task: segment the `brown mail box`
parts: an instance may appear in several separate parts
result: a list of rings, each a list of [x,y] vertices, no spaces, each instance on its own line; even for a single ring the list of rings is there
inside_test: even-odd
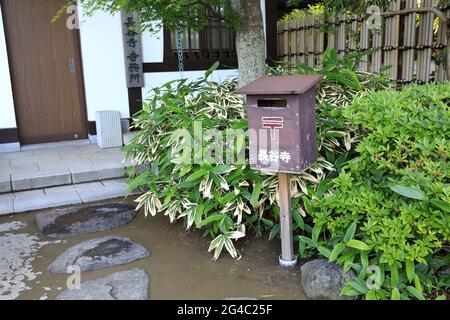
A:
[[[316,125],[315,120],[316,91],[314,86],[324,77],[320,75],[306,75],[304,76],[277,76],[263,77],[237,90],[238,94],[247,95],[249,136],[250,140],[250,164],[252,169],[266,171],[292,173],[301,173],[317,161]]]

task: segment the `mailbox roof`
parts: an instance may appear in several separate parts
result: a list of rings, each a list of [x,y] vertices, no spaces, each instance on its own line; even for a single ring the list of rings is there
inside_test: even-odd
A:
[[[254,95],[264,94],[266,95],[279,94],[303,94],[317,84],[323,77],[323,75],[304,75],[300,76],[272,76],[262,77],[241,88],[235,92],[239,94]]]

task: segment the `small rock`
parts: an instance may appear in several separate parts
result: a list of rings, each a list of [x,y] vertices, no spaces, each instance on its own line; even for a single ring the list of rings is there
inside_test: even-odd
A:
[[[61,238],[95,232],[105,231],[125,225],[132,221],[135,217],[137,213],[132,205],[121,203],[115,203],[113,204],[108,204],[77,208],[66,208],[53,210],[49,212],[41,213],[36,216],[36,222],[39,230],[49,237],[57,238]]]
[[[127,271],[117,272],[105,277],[89,281],[82,283],[80,289],[69,289],[61,293],[55,300],[148,300],[148,295],[149,277],[145,271],[140,269],[133,269]]]
[[[117,265],[125,264],[143,258],[147,257],[151,254],[147,249],[140,245],[135,243],[128,238],[122,237],[111,236],[103,238],[88,240],[68,249],[58,257],[49,265],[48,270],[53,273],[67,273],[69,267],[74,266],[79,267],[81,272],[96,270],[111,267]]]
[[[354,273],[351,271],[343,274],[342,267],[334,263],[331,263],[323,259],[316,259],[304,264],[301,268],[301,283],[307,298],[315,300],[352,300],[352,297],[342,296],[340,294],[347,281],[355,277]]]

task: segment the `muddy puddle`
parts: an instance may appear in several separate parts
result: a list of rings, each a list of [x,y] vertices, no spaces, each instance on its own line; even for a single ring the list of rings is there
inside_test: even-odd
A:
[[[150,276],[149,299],[220,299],[232,297],[253,297],[259,299],[305,299],[300,284],[299,270],[283,270],[278,265],[279,241],[268,241],[267,237],[259,238],[250,237],[237,243],[243,255],[239,262],[224,254],[217,262],[213,262],[208,252],[209,240],[201,238],[201,232],[186,232],[180,224],[170,224],[167,217],[161,216],[145,218],[141,213],[128,225],[108,231],[95,233],[59,240],[46,238],[38,230],[33,219],[36,213],[15,215],[11,217],[0,217],[0,269],[0,291],[0,299],[53,299],[66,288],[67,275],[56,275],[48,272],[47,267],[54,259],[68,248],[86,240],[112,235],[128,237],[150,250],[150,257],[124,265],[96,271],[82,273],[81,278],[82,282],[105,276],[115,272],[137,268],[145,269]],[[102,203],[117,202],[117,200]]]

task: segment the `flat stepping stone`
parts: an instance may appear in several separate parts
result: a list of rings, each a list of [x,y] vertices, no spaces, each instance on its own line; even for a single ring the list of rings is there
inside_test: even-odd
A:
[[[61,293],[55,300],[147,300],[148,298],[149,277],[145,271],[140,269],[133,269],[131,270],[114,273],[108,276],[82,283],[80,289],[69,289]]]
[[[48,270],[53,273],[70,273],[69,267],[78,267],[81,272],[96,270],[124,264],[147,257],[151,254],[146,248],[125,237],[108,236],[101,238],[86,241],[79,244],[68,249],[58,257],[49,265]]]
[[[79,208],[72,208],[58,209],[38,214],[35,219],[39,230],[49,237],[56,238],[64,238],[88,233],[104,231],[119,227],[128,224],[135,218],[137,213],[132,205],[121,203],[108,204],[91,206]]]

